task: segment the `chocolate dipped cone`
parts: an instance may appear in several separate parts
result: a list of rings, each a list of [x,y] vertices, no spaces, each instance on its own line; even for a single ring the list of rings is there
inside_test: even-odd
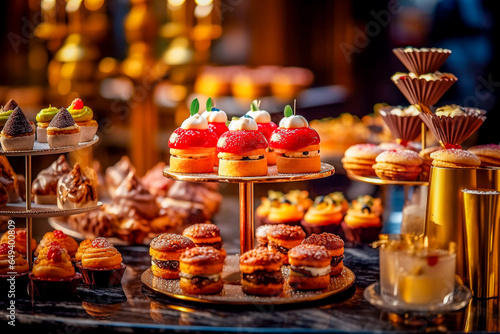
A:
[[[417,138],[421,133],[421,127],[422,119],[417,115],[402,115],[392,114],[391,111],[394,107],[389,106],[387,107],[382,107],[380,110],[380,114],[386,125],[387,125],[396,141],[405,145],[409,142],[417,139]]]
[[[421,78],[413,78],[407,75],[402,75],[398,77],[393,76],[392,80],[403,94],[410,104],[423,104],[429,106],[436,104],[444,94],[458,79],[452,74],[449,74],[437,80],[428,80]]]
[[[430,130],[434,136],[439,142],[441,146],[445,148],[460,147],[462,143],[474,133],[482,124],[486,118],[484,110],[473,108],[461,107],[464,115],[446,116],[440,116],[435,113],[428,114],[422,113],[419,115],[423,121]]]
[[[396,48],[392,51],[408,70],[418,75],[437,71],[443,64],[451,54],[451,50],[439,48],[423,48],[419,49],[417,48],[408,47],[404,48]]]

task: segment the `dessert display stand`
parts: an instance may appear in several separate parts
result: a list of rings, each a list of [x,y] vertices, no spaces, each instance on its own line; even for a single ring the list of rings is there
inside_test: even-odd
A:
[[[99,138],[97,134],[92,141],[81,143],[74,146],[70,146],[54,148],[50,148],[48,143],[40,143],[36,141],[32,150],[12,151],[4,151],[0,148],[0,155],[15,157],[24,157],[25,162],[26,198],[26,202],[9,203],[4,207],[0,209],[0,215],[4,216],[13,217],[26,218],[26,255],[29,266],[29,270],[31,271],[33,264],[31,241],[32,237],[32,218],[41,218],[67,216],[81,213],[91,211],[102,205],[101,201],[95,206],[91,206],[74,209],[60,209],[55,205],[43,205],[37,204],[31,201],[32,195],[32,156],[53,155],[67,153],[89,147],[98,142]],[[30,294],[33,298],[32,287],[30,283]]]
[[[239,254],[227,255],[222,275],[224,286],[223,290],[220,294],[212,295],[187,295],[179,288],[179,280],[166,280],[152,276],[151,269],[146,270],[141,277],[142,282],[148,287],[158,293],[177,299],[203,303],[235,305],[260,304],[286,304],[306,302],[325,298],[344,291],[353,285],[355,280],[355,274],[346,266],[341,274],[331,278],[330,286],[326,290],[312,291],[294,291],[285,283],[282,295],[271,297],[261,297],[245,294],[242,290],[239,281]],[[163,171],[164,176],[175,180],[193,182],[239,183],[240,227],[240,255],[254,248],[254,183],[273,183],[312,180],[327,177],[334,174],[334,166],[322,162],[321,169],[318,173],[294,174],[279,174],[275,165],[269,167],[267,176],[247,177],[239,177],[219,176],[217,172],[204,174],[175,173],[170,171],[168,165]],[[282,271],[284,278],[288,278],[289,268],[284,265]]]

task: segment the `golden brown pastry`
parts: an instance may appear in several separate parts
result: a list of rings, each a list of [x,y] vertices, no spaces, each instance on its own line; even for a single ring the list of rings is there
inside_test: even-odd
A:
[[[132,165],[129,158],[126,156],[122,156],[122,158],[114,165],[107,168],[105,172],[105,181],[109,195],[114,198],[116,188],[127,176],[131,171],[135,171],[135,169]]]
[[[81,261],[82,256],[85,250],[91,247],[93,239],[85,239],[80,243],[76,253],[75,252],[74,259],[77,261]]]
[[[17,175],[14,171],[8,160],[6,156],[0,156],[0,182],[5,188],[7,192],[8,198],[8,203],[15,203],[20,201],[20,197],[18,193],[18,180]]]
[[[32,188],[32,192],[34,196],[35,203],[40,204],[57,204],[57,200],[56,196],[57,190],[57,185],[59,178],[71,171],[71,167],[67,161],[64,155],[60,155],[58,159],[51,164],[48,168],[44,169],[38,174],[36,178],[33,182]]]
[[[50,245],[40,250],[38,259],[33,267],[32,273],[35,277],[47,279],[66,279],[75,276],[75,269],[71,261],[71,258],[65,249],[57,245]]]
[[[18,275],[29,271],[29,265],[24,257],[18,252],[14,250],[14,254],[9,254],[10,247],[8,243],[0,243],[0,275],[6,275],[9,273],[14,272]],[[11,263],[13,259],[14,263]]]
[[[25,257],[26,257],[26,251],[27,253],[26,244],[26,229],[24,228],[14,228],[11,233],[15,235],[14,241],[15,239],[15,247],[14,249]],[[9,233],[8,231],[4,233],[0,239],[0,243],[8,243],[9,241]],[[35,251],[37,244],[36,240],[32,237],[31,244],[31,251]]]
[[[78,248],[78,244],[75,239],[67,235],[63,232],[59,230],[53,230],[55,231],[45,233],[43,237],[35,251],[35,256],[39,256],[40,251],[44,248],[50,245],[51,242],[57,242],[60,246],[66,250],[68,254],[72,257],[74,256]]]
[[[179,259],[183,251],[195,247],[194,242],[190,239],[181,235],[164,233],[153,239],[150,244],[151,268],[154,276],[165,279],[172,279],[179,278]]]
[[[179,265],[180,287],[184,293],[193,294],[215,294],[220,292],[223,287],[221,276],[224,260],[224,255],[219,251],[212,247],[207,246],[205,247],[195,247],[184,251],[179,258]]]
[[[85,268],[108,269],[113,269],[121,267],[122,259],[121,255],[116,248],[109,243],[105,238],[99,237],[92,241],[90,246],[84,250],[81,259],[82,266]]]

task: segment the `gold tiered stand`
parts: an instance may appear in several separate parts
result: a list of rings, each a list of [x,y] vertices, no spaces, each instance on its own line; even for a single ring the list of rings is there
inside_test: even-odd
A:
[[[239,280],[240,276],[239,269],[239,254],[227,255],[221,278],[225,286],[220,294],[212,295],[188,295],[183,293],[179,286],[179,280],[167,280],[155,277],[152,273],[150,268],[142,274],[141,279],[144,284],[154,291],[175,299],[211,304],[242,305],[271,304],[277,305],[282,304],[291,304],[307,302],[322,299],[343,292],[353,285],[355,280],[355,275],[349,268],[345,267],[340,275],[331,278],[329,287],[323,290],[313,291],[294,291],[286,282],[281,295],[269,297],[260,297],[246,294],[242,291]],[[294,174],[279,174],[275,165],[269,167],[267,176],[242,177],[219,176],[216,169],[214,173],[200,174],[177,173],[170,171],[169,166],[165,167],[163,173],[165,177],[180,181],[197,182],[239,183],[240,221],[240,254],[254,248],[254,183],[274,183],[312,180],[327,177],[334,174],[334,166],[322,162],[320,171],[316,173]],[[282,272],[285,279],[289,274],[289,267],[283,266]]]

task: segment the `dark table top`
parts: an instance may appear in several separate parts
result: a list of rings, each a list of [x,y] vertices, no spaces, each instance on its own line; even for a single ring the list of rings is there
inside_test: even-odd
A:
[[[404,322],[404,318],[395,316],[371,305],[363,296],[364,288],[378,280],[378,251],[367,245],[345,248],[345,265],[355,273],[356,277],[355,285],[344,292],[324,300],[288,306],[262,305],[249,305],[244,307],[226,306],[215,306],[178,301],[156,293],[142,284],[140,276],[151,265],[147,246],[118,246],[128,267],[122,280],[122,285],[115,288],[93,290],[80,286],[77,291],[77,296],[71,300],[46,302],[35,301],[34,306],[29,299],[18,298],[15,303],[16,331],[26,327],[30,329],[42,329],[46,332],[56,333],[113,332],[151,332],[162,331],[199,332],[288,332],[375,332],[470,331],[499,330],[498,299],[482,302],[472,301],[466,309],[437,317],[406,318],[406,322],[413,321],[413,326]],[[12,330],[4,319],[8,316],[8,300],[4,291],[0,305],[0,311],[2,322],[1,326]],[[97,309],[99,313],[93,313],[92,309]]]

